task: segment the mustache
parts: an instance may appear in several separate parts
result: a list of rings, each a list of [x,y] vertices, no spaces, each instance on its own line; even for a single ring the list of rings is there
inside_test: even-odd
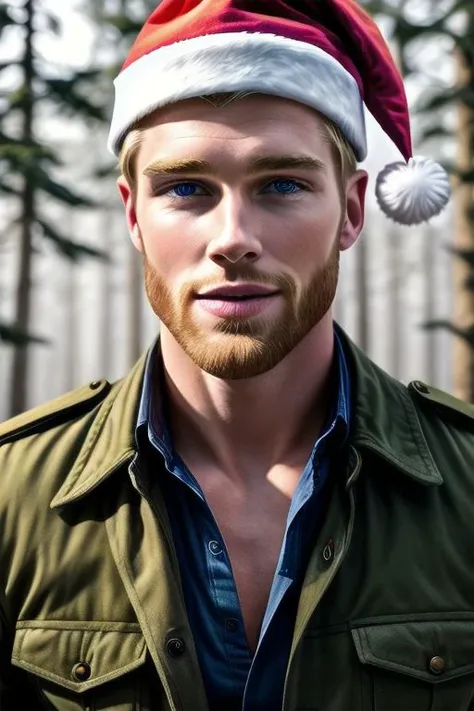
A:
[[[293,294],[296,290],[296,285],[293,278],[283,272],[279,272],[267,274],[248,266],[244,267],[240,266],[232,269],[226,269],[225,274],[219,277],[215,276],[210,276],[187,284],[185,288],[187,293],[201,291],[204,289],[217,289],[235,282],[248,282],[253,284],[270,285],[283,292]]]

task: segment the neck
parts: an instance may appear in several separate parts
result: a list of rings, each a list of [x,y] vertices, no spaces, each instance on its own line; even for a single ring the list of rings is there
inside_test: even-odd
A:
[[[288,356],[269,372],[250,379],[226,381],[214,377],[203,371],[192,362],[165,327],[161,328],[161,345],[168,396],[170,425],[175,449],[186,462],[199,461],[225,472],[229,478],[241,480],[255,475],[256,471],[266,472],[280,463],[297,465],[306,460],[327,416],[333,387],[331,376],[334,350],[334,339],[332,317],[329,312]]]

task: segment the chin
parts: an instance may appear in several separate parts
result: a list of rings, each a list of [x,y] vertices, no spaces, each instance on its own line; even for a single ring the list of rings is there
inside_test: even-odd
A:
[[[279,339],[264,338],[247,335],[215,334],[209,338],[203,337],[185,342],[179,338],[180,345],[190,358],[200,369],[214,377],[224,380],[243,380],[257,377],[271,370],[283,360],[292,349],[293,344],[286,343],[286,348]]]

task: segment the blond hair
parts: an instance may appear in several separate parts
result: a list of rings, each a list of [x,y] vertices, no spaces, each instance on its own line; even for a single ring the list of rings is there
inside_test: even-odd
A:
[[[349,178],[357,169],[357,159],[353,148],[339,127],[332,121],[323,116],[327,137],[333,150],[333,156],[337,163],[340,179],[340,186],[343,187]],[[135,159],[143,138],[143,128],[136,126],[129,131],[122,144],[119,156],[119,169],[133,192],[136,188],[136,182]],[[248,95],[252,92],[237,92],[235,93],[224,93],[199,97],[217,107],[222,107]]]

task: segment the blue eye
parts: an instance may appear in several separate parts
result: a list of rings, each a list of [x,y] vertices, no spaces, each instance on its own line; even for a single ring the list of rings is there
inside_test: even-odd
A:
[[[173,197],[186,198],[193,197],[197,195],[201,195],[206,193],[199,193],[195,192],[200,188],[203,189],[198,183],[188,182],[183,182],[173,186],[173,187],[168,190],[167,194]]]
[[[269,192],[280,194],[292,194],[299,191],[305,188],[301,184],[294,180],[285,178],[280,178],[282,179],[277,179],[271,182],[267,187],[274,187],[274,190],[269,190]]]

